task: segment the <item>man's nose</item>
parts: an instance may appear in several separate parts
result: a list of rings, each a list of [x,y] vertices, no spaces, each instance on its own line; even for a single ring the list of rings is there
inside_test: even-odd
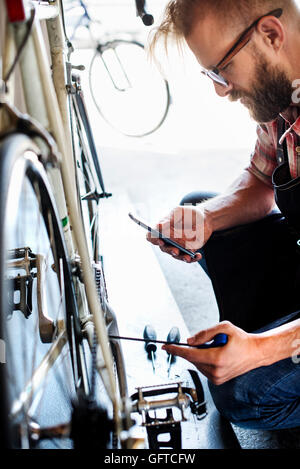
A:
[[[233,85],[229,82],[227,86],[222,85],[217,83],[218,82],[214,82],[214,84],[215,90],[218,95],[218,96],[223,97],[227,97],[233,89]]]

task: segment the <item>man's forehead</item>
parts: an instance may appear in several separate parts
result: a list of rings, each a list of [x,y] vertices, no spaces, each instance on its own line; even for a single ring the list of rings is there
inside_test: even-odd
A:
[[[193,28],[190,33],[186,38],[187,43],[201,65],[207,69],[211,69],[222,59],[236,39],[236,27],[235,29],[227,22],[222,22],[222,19],[211,14],[207,14],[204,18],[194,22]]]

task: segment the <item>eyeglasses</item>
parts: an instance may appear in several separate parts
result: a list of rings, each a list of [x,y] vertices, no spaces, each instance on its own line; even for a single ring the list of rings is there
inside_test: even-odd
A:
[[[226,87],[228,86],[228,82],[220,73],[228,64],[250,41],[256,27],[260,20],[268,16],[274,16],[279,19],[283,13],[283,9],[278,9],[274,10],[267,14],[260,17],[245,30],[233,46],[225,56],[216,66],[213,70],[209,70],[203,69],[201,72],[207,76],[215,82]]]

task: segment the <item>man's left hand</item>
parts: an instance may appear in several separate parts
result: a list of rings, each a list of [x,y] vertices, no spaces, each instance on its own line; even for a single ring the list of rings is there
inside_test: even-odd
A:
[[[218,333],[223,333],[228,335],[228,342],[225,346],[218,348],[202,349],[174,346],[176,345],[164,345],[162,348],[173,355],[179,356],[189,361],[215,385],[220,385],[228,381],[253,369],[264,365],[264,359],[260,345],[260,341],[259,334],[251,334],[246,332],[227,321],[220,323],[216,326],[200,332],[188,340],[188,345],[199,345],[211,341]]]

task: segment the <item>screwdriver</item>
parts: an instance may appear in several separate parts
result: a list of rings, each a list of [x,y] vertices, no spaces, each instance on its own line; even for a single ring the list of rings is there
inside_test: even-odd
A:
[[[167,338],[167,342],[171,344],[172,343],[179,343],[180,341],[180,332],[178,328],[179,327],[173,327],[169,332]],[[168,360],[168,376],[169,378],[173,355],[171,354],[167,354],[169,355]]]
[[[174,343],[174,345],[192,348],[199,349],[206,349],[217,348],[225,346],[228,342],[228,335],[223,333],[219,333],[210,341],[206,343],[197,345],[191,345],[187,343]],[[116,335],[109,335],[108,337],[111,339],[122,340],[142,342],[148,342],[148,340],[139,338],[132,337],[128,337]],[[153,340],[154,345],[155,344],[163,344],[168,345],[170,344],[166,341],[158,340]]]
[[[157,337],[155,329],[150,325],[146,325],[143,334],[143,336],[145,340],[145,349],[148,354],[148,357],[151,357],[153,369],[154,374],[155,373],[154,354],[157,350],[157,346],[155,342]]]

